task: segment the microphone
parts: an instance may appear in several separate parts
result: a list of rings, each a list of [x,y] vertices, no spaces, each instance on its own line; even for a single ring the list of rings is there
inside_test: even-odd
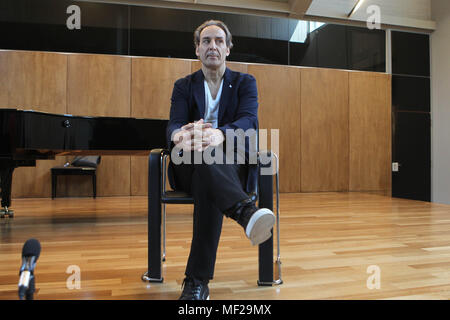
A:
[[[22,251],[22,265],[20,269],[20,277],[18,285],[19,299],[22,301],[25,295],[27,300],[32,300],[34,291],[34,270],[35,266],[40,254],[41,246],[38,240],[34,239],[30,239],[25,242]]]

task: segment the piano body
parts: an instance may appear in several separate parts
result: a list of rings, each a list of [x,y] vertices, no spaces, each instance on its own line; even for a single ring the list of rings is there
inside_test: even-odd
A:
[[[165,132],[168,120],[113,117],[91,117],[53,114],[29,110],[11,109],[0,109],[0,178],[2,215],[12,216],[14,212],[10,209],[11,203],[11,191],[13,171],[18,166],[36,166],[36,160],[54,159],[58,155],[148,155],[151,149],[166,147]]]

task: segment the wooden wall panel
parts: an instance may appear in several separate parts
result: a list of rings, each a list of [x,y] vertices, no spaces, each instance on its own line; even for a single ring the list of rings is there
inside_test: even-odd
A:
[[[381,74],[366,72],[349,72],[349,101],[350,119],[349,123],[350,133],[350,191],[379,191],[390,190],[391,182],[391,172],[390,168],[391,158],[391,113],[390,76],[386,74]]]
[[[138,196],[147,195],[148,191],[148,157],[136,156],[132,156],[130,161],[130,184],[131,182],[130,191],[131,195]]]
[[[388,118],[389,128],[389,146],[387,152],[389,155],[389,161],[388,165],[386,169],[387,182],[387,186],[384,191],[385,195],[388,196],[392,196],[392,76],[387,74],[388,78],[388,79],[386,83],[387,89],[387,100],[386,105],[387,103],[387,107],[390,111],[390,114]]]
[[[226,64],[226,66],[230,69],[234,71],[245,73],[248,73],[248,65],[247,63],[233,62],[227,61]],[[198,60],[193,60],[192,63],[192,67],[191,71],[192,73],[198,71],[201,67],[201,62]]]
[[[97,116],[130,117],[130,95],[131,73],[131,58],[127,57],[104,55],[78,54],[71,54],[68,59],[68,79],[67,77],[68,91],[67,110],[69,114],[80,115]]]
[[[138,58],[132,58],[131,99],[131,116],[135,117],[165,119],[169,119],[172,92],[175,81],[191,73],[191,60],[160,58],[152,58],[140,57]],[[148,188],[147,182],[148,172],[148,157],[131,156],[131,195],[146,195]]]
[[[160,58],[132,58],[132,74],[131,117],[153,118],[162,119],[169,119],[170,107],[170,100],[174,83],[178,79],[187,76],[191,70],[191,60]]]
[[[102,159],[102,163],[98,166],[97,181],[98,190],[97,191],[99,196],[119,196],[123,195],[128,196],[130,195],[130,182],[131,184],[130,175],[130,156],[111,156],[107,158],[107,162]],[[99,181],[100,178],[103,181]]]
[[[256,78],[258,88],[259,104],[259,109],[258,113],[260,130],[264,129],[268,130],[268,141],[267,146],[275,152],[275,148],[270,144],[270,129],[279,129],[279,149],[278,154],[280,161],[279,175],[281,192],[300,192],[300,87],[300,78],[301,68],[270,65],[256,65],[248,64],[248,73],[252,75]],[[262,145],[262,141],[260,141],[260,148]]]
[[[130,101],[131,97],[131,57],[85,54],[71,54],[68,59],[68,73],[67,77],[68,89],[68,96],[67,105],[69,114],[95,116],[130,117],[131,113]],[[97,192],[99,196],[130,195],[130,156],[103,156],[97,172]],[[81,178],[65,180],[69,182],[66,189],[69,196],[86,195],[91,195],[91,185],[89,181]]]
[[[229,69],[252,74],[257,79],[259,94],[259,117],[261,129],[279,129],[280,182],[281,192],[348,191],[365,191],[391,194],[391,140],[390,113],[391,107],[390,76],[383,74],[324,69],[226,62]],[[162,118],[169,118],[170,98],[174,81],[201,68],[198,60],[129,57],[85,54],[66,54],[0,50],[0,108],[20,106],[25,109],[31,109],[53,113],[96,116]],[[147,194],[147,157],[103,156],[98,171],[98,196],[141,195]],[[37,167],[19,168],[14,172],[13,197],[51,197],[50,167],[70,161],[73,157],[57,157],[56,160],[37,161]],[[58,196],[91,196],[91,180],[85,177],[61,177],[58,186]]]
[[[347,191],[349,187],[349,130],[348,123],[349,119],[348,98],[348,72],[338,70],[306,68],[302,70],[301,87],[301,192],[333,191]]]
[[[8,51],[0,51],[0,75],[2,75],[0,78],[0,108],[4,108],[13,107],[9,104],[10,88],[10,84],[12,76],[12,72],[9,67],[10,66],[9,59],[11,53]]]
[[[66,97],[67,59],[67,55],[63,54],[40,52],[14,51],[0,51],[0,69],[1,73],[0,82],[0,106],[24,109],[30,109],[53,113],[66,113]]]
[[[67,55],[63,54],[40,52],[12,51],[0,51],[0,108],[8,107],[13,108],[27,109],[62,114],[66,113],[66,88],[67,66]],[[12,197],[51,197],[51,182],[50,167],[63,164],[67,157],[58,157],[54,160],[37,161],[36,167],[20,167],[15,170],[13,176]]]

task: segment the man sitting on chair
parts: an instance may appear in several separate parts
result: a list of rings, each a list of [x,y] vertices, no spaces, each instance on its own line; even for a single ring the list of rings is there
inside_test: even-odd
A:
[[[195,30],[194,39],[196,54],[202,64],[201,69],[190,75],[175,82],[171,100],[170,120],[167,129],[168,144],[171,151],[171,162],[169,166],[169,178],[173,187],[191,194],[194,200],[193,237],[180,299],[191,300],[200,300],[209,299],[208,283],[213,277],[216,256],[224,215],[238,222],[253,245],[258,245],[271,237],[271,230],[275,221],[275,215],[268,209],[258,209],[255,205],[256,198],[249,193],[254,190],[258,167],[245,165],[235,157],[239,158],[239,147],[234,145],[235,137],[229,133],[239,129],[245,131],[252,130],[256,132],[258,125],[257,113],[258,107],[256,81],[252,75],[232,71],[226,67],[225,61],[232,47],[232,36],[224,22],[211,20],[204,23]],[[240,155],[245,154],[245,163],[249,162],[249,145],[245,144]],[[223,160],[212,163],[204,161],[206,155]],[[223,151],[226,144],[227,150],[226,157]]]

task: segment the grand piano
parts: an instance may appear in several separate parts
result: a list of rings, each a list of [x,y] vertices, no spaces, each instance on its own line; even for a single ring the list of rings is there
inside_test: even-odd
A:
[[[90,117],[54,114],[29,110],[11,109],[0,109],[0,178],[2,215],[13,215],[11,208],[11,190],[13,173],[14,169],[20,166],[36,166],[36,160],[54,159],[58,155],[148,155],[152,149],[166,147],[165,132],[168,120],[113,117]]]

